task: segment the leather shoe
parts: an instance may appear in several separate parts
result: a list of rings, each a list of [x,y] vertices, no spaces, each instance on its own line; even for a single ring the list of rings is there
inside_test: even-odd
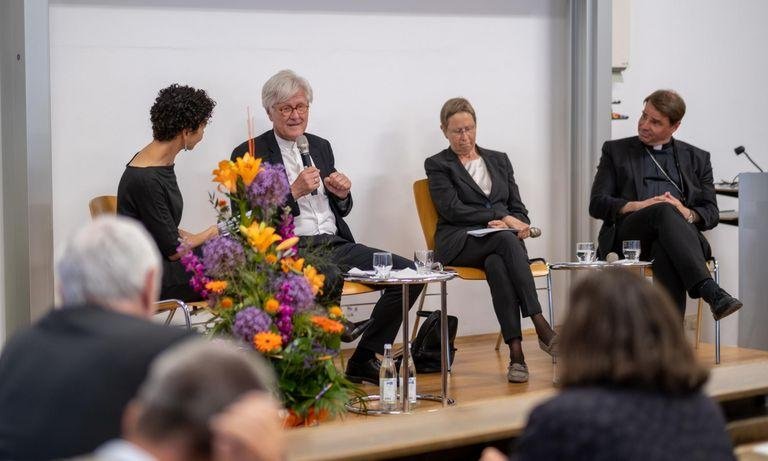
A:
[[[380,361],[374,357],[364,362],[348,361],[345,373],[348,380],[354,383],[368,382],[377,385],[379,384],[379,379]]]
[[[346,319],[342,321],[344,328],[342,332],[340,337],[341,341],[347,343],[352,342],[362,335],[362,334],[373,322],[373,318],[369,318],[369,319],[357,322],[350,322]]]
[[[526,383],[529,379],[529,374],[527,365],[524,363],[510,363],[507,374],[508,382],[515,383]]]
[[[556,332],[550,339],[549,344],[545,343],[542,339],[539,338],[538,341],[540,349],[548,354],[553,357],[557,357],[559,350],[559,337]]]
[[[713,300],[710,304],[710,309],[715,320],[719,320],[737,311],[743,306],[742,302],[732,296],[721,288],[718,288]]]

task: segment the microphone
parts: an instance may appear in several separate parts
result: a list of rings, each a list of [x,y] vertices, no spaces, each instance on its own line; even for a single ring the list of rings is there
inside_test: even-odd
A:
[[[737,156],[743,154],[747,157],[750,162],[761,172],[765,172],[764,171],[749,155],[746,151],[744,147],[745,146],[739,146],[734,149],[734,151]]]
[[[541,236],[542,234],[542,232],[540,228],[536,227],[530,227],[529,230],[529,236],[532,238],[537,238]]]
[[[606,255],[605,261],[612,264],[613,263],[617,262],[620,259],[617,253],[613,252],[611,252]]]
[[[303,166],[306,168],[312,166],[310,153],[309,152],[309,145],[308,140],[306,136],[302,134],[296,138],[296,143],[299,150]],[[316,196],[318,192],[317,193],[317,188],[311,192],[311,195]]]

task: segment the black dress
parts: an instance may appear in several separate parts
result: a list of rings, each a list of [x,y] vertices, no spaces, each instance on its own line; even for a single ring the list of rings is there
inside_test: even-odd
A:
[[[133,218],[141,222],[152,236],[159,250],[163,260],[163,273],[160,299],[180,299],[184,301],[196,301],[202,299],[189,285],[191,274],[187,273],[180,261],[169,261],[169,257],[177,253],[179,242],[178,228],[183,210],[183,199],[176,180],[174,165],[163,166],[136,167],[127,165],[118,186],[117,205],[118,214]]]

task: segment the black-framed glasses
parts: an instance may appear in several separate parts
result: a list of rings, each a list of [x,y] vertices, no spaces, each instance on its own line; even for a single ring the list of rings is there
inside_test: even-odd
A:
[[[286,105],[275,109],[278,111],[286,118],[290,117],[294,110],[301,116],[306,115],[309,109],[309,106],[305,104],[299,104],[295,106]]]

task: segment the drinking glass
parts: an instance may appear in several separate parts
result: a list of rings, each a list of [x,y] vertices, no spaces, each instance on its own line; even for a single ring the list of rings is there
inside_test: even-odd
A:
[[[389,277],[391,269],[393,264],[392,259],[392,254],[388,252],[375,252],[373,255],[373,265],[375,272],[375,278],[385,279]]]
[[[434,260],[434,252],[431,250],[418,250],[414,252],[414,259],[416,270],[418,274],[429,274],[433,268]]]
[[[622,250],[624,258],[628,261],[634,262],[638,262],[640,257],[641,249],[640,240],[626,240],[622,242]]]
[[[594,261],[595,257],[595,246],[593,242],[581,242],[577,244],[576,254],[578,263],[590,263]]]

